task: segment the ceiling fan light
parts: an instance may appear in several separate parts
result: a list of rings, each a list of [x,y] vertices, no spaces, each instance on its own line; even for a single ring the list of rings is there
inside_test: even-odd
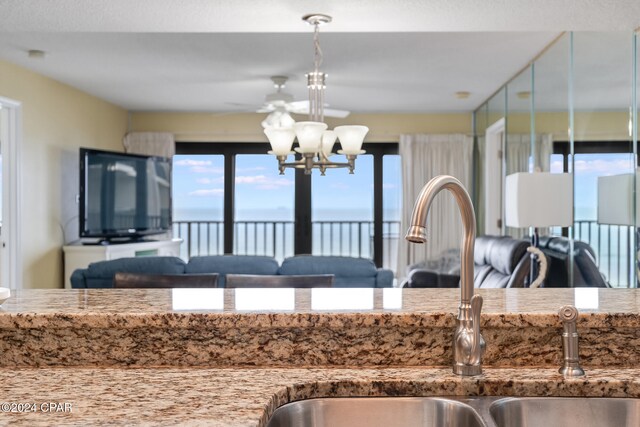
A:
[[[316,153],[319,151],[323,132],[328,128],[327,123],[307,121],[299,122],[294,124],[294,128],[300,147],[300,151],[303,153]]]
[[[295,121],[289,113],[283,109],[277,109],[270,114],[260,123],[265,129],[270,127],[279,128],[290,128],[294,125]]]
[[[341,144],[343,153],[349,155],[355,155],[360,154],[361,148],[365,137],[369,130],[369,127],[358,125],[347,125],[345,126],[339,126],[334,129]]]
[[[266,127],[264,132],[270,142],[273,154],[277,156],[285,156],[290,155],[294,139],[296,135],[292,127]]]

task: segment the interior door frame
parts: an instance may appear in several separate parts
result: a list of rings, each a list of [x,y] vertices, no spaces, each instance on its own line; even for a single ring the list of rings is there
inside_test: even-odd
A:
[[[503,235],[505,227],[504,222],[503,184],[504,178],[504,160],[505,148],[504,146],[506,122],[504,117],[494,123],[486,129],[485,134],[486,147],[484,160],[485,164],[485,234],[490,235]]]
[[[2,259],[2,269],[0,279],[0,286],[16,289],[23,288],[22,276],[21,241],[21,197],[20,150],[22,142],[22,103],[0,96],[0,137],[1,143],[0,150],[2,157],[2,226],[0,255]]]

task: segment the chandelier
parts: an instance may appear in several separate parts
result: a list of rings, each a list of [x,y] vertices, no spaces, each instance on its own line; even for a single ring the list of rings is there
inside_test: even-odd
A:
[[[331,22],[332,18],[328,15],[318,14],[304,15],[302,20],[314,26],[314,68],[312,72],[306,74],[309,93],[309,121],[296,122],[291,126],[267,126],[264,131],[273,149],[268,153],[276,156],[281,176],[287,168],[304,169],[305,174],[311,174],[313,169],[319,169],[323,176],[328,168],[348,168],[350,175],[354,173],[356,157],[366,152],[361,149],[364,138],[369,130],[367,126],[351,125],[338,126],[333,130],[327,130],[328,126],[324,121],[324,98],[326,74],[319,70],[323,59],[319,41],[319,26]],[[343,148],[336,153],[345,155],[347,162],[333,162],[328,159],[333,155],[333,149],[337,139]],[[298,160],[287,162],[288,156],[297,153],[301,156]],[[292,151],[293,144],[296,138],[299,146]]]

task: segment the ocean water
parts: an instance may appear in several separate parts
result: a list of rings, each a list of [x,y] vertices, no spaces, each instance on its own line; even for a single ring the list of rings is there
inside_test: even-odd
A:
[[[373,209],[316,209],[312,211],[313,221],[373,221]],[[294,221],[294,215],[293,210],[281,208],[267,208],[258,210],[240,210],[236,212],[236,221]],[[174,208],[173,217],[173,221],[223,221],[223,214],[222,209]],[[400,221],[400,211],[397,209],[388,209],[384,211],[384,221]]]

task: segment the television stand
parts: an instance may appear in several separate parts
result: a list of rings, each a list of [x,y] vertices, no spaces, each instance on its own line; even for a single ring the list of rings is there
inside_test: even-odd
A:
[[[146,239],[142,237],[124,237],[120,238],[114,238],[102,239],[95,241],[81,241],[80,244],[87,246],[99,246],[118,245],[135,243],[156,242],[156,240]]]
[[[71,274],[78,268],[85,268],[91,263],[100,261],[131,257],[152,256],[180,256],[180,246],[183,240],[181,239],[171,239],[169,240],[149,240],[120,242],[116,243],[112,241],[105,244],[99,242],[91,243],[82,242],[71,245],[63,246],[65,278],[65,288],[69,289],[71,287],[70,278]]]

